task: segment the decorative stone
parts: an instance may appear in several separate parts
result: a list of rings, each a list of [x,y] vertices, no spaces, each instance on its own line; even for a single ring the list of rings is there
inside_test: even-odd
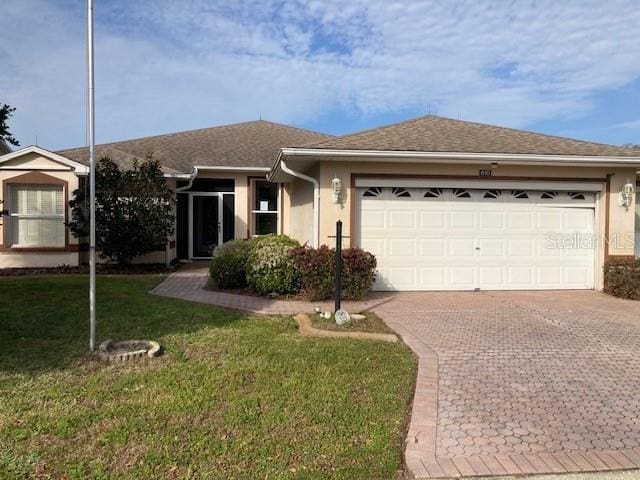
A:
[[[320,314],[321,312],[322,311],[320,306],[316,306],[315,305],[314,310],[316,314]]]
[[[358,321],[360,320],[364,320],[366,319],[366,315],[355,313],[350,315],[352,320]]]
[[[321,317],[325,319],[331,319],[332,314],[328,311],[325,311],[325,312],[321,314]]]
[[[98,351],[100,358],[105,361],[128,361],[138,359],[146,356],[151,358],[159,355],[161,349],[160,344],[154,341],[140,340],[134,340],[115,342],[109,339],[100,344]]]
[[[341,325],[348,323],[351,319],[349,313],[345,310],[342,310],[342,309],[335,312],[335,318],[336,324]]]

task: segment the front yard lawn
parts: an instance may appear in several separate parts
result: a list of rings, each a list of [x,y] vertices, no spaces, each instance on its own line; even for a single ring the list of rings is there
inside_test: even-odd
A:
[[[49,277],[0,278],[0,478],[183,478],[310,479],[320,478],[371,479],[391,478],[402,465],[402,447],[415,376],[415,359],[405,345],[380,342],[308,338],[299,335],[293,318],[253,316],[147,294],[160,277],[98,277],[98,339],[158,339],[167,351],[163,357],[134,364],[102,364],[87,354],[87,277]]]

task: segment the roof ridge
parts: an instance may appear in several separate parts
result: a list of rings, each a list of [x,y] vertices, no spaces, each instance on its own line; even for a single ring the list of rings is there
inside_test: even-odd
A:
[[[316,135],[321,135],[325,136],[329,138],[338,138],[334,135],[323,132],[320,132],[300,127],[285,124],[271,121],[262,119],[254,122],[261,122],[266,123],[280,127],[284,127],[295,130]],[[239,125],[237,124],[230,124],[233,125]],[[247,123],[252,123],[250,122],[244,122]]]
[[[348,138],[370,132],[378,130],[383,130],[387,128],[394,127],[411,123],[431,117],[436,117],[432,114],[428,114],[398,122],[386,124],[361,130],[355,132],[337,136],[332,137],[335,140],[339,140]],[[327,140],[321,140],[321,141],[309,143],[304,147],[310,147],[314,145],[323,143]]]
[[[624,149],[633,151],[635,149],[617,145],[578,139],[528,130],[466,120],[454,119],[449,117],[432,114],[426,114],[399,122],[381,125],[332,138],[335,140],[349,139],[349,138],[375,131],[382,131],[389,128],[393,128],[432,118],[436,120],[443,120],[455,123],[473,125],[485,128],[486,127],[510,131],[515,133],[546,137],[563,141],[569,141],[581,143],[587,145],[612,148]],[[307,148],[319,147],[324,143],[332,139],[310,142],[303,147]]]
[[[118,147],[112,145],[115,144],[102,144],[100,145],[96,145],[96,147],[107,147],[112,150],[116,150],[121,153],[127,156],[135,159],[139,159],[137,155],[126,151]],[[85,146],[83,147],[79,147],[71,149],[56,151],[57,154],[64,155],[64,152],[68,152],[87,149],[90,147]],[[80,160],[76,160],[81,163],[85,163],[87,162]],[[107,155],[102,155],[101,158],[105,156]]]

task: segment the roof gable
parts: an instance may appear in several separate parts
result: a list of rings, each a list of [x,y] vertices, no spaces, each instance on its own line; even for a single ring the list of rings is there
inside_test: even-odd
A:
[[[342,150],[359,150],[421,152],[492,153],[546,155],[614,156],[619,157],[640,157],[640,150],[577,140],[537,133],[429,115],[398,123],[351,134],[305,145],[304,148]]]
[[[30,146],[19,150],[0,156],[0,169],[7,170],[54,170],[67,171],[72,170],[79,174],[86,174],[88,170],[87,166],[58,154],[36,146]]]

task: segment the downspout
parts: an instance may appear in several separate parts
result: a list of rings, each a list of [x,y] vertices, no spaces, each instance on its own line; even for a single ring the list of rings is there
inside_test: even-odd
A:
[[[290,175],[313,184],[314,191],[313,204],[313,233],[312,246],[317,249],[319,245],[319,232],[320,210],[319,211],[320,203],[320,190],[319,181],[312,177],[290,169],[286,164],[284,159],[281,159],[280,163],[280,167],[282,171]]]
[[[192,186],[194,181],[198,174],[198,167],[193,167],[193,170],[189,179],[188,184],[182,187],[176,188],[175,191],[176,193],[186,191],[184,190],[189,190]]]

